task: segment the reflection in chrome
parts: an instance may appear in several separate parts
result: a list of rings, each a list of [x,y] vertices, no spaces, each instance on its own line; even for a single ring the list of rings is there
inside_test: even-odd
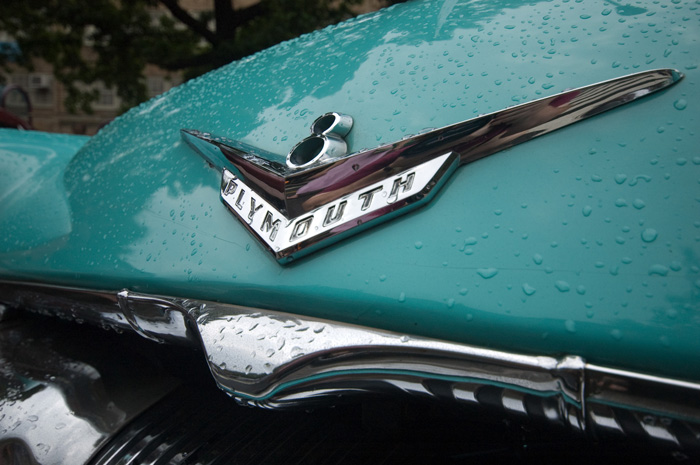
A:
[[[109,328],[131,330],[152,340],[179,342],[200,346],[206,355],[211,372],[220,387],[244,404],[273,408],[335,403],[341,398],[363,394],[389,394],[406,393],[474,405],[515,415],[539,419],[576,431],[598,434],[611,433],[640,436],[694,450],[700,449],[700,383],[672,379],[603,367],[588,363],[578,356],[550,357],[517,354],[272,311],[211,302],[121,292],[93,291],[0,281],[0,295],[4,304],[67,318],[78,318]],[[123,314],[126,307],[131,315]]]
[[[88,350],[74,334],[57,333],[54,328],[38,322],[14,320],[0,323],[0,463],[21,465],[52,464],[87,464],[94,451],[107,442],[111,436],[172,390],[178,384],[176,380],[157,370],[147,363],[137,363],[126,366],[122,363],[128,354],[109,346],[94,344]]]
[[[221,196],[225,204],[247,228],[280,262],[284,263],[426,203],[459,165],[468,163],[640,98],[678,82],[684,75],[671,68],[637,73],[565,92],[410,137],[388,145],[347,155],[344,136],[351,127],[351,118],[335,113],[324,114],[312,124],[313,135],[295,146],[288,155],[286,165],[274,162],[275,156],[247,144],[193,130],[182,130],[183,139],[211,164],[222,171]]]
[[[296,145],[289,153],[287,157],[287,166],[292,169],[305,167],[322,162],[342,157],[347,154],[347,145],[345,141],[345,137],[351,129],[353,124],[353,119],[348,115],[333,112],[324,114],[315,120],[311,126],[311,135]]]

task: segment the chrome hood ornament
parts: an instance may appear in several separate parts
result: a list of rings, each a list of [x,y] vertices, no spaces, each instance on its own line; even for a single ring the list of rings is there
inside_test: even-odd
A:
[[[286,164],[273,162],[274,156],[248,144],[184,128],[181,132],[183,139],[212,165],[222,171],[221,200],[255,237],[271,251],[280,263],[285,263],[427,203],[458,165],[468,163],[632,101],[676,83],[684,76],[678,70],[661,69],[637,73],[579,88],[468,120],[365,151],[348,154],[344,138],[352,127],[352,118],[338,113],[328,113],[317,119],[311,126],[312,134],[294,147],[288,155]]]

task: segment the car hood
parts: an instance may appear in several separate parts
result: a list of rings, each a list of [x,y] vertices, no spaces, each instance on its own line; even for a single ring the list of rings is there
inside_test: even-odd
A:
[[[69,222],[59,238],[37,244],[30,231],[17,232],[0,255],[1,275],[8,278],[95,289],[129,289],[145,293],[203,299],[274,310],[498,349],[545,355],[576,354],[597,363],[700,381],[700,303],[698,189],[697,93],[689,93],[698,80],[698,18],[693,9],[649,3],[619,8],[608,2],[445,2],[404,3],[282,44],[191,81],[124,114],[88,142],[71,160],[62,178]],[[430,128],[440,127],[573,88],[652,68],[675,68],[687,74],[685,80],[668,90],[460,168],[428,206],[322,250],[287,266],[278,265],[218,200],[220,175],[182,141],[179,129],[190,128],[222,135],[262,148],[282,163],[288,151],[308,134],[311,121],[330,110],[354,116],[355,124],[347,139],[350,152],[389,143]],[[62,202],[47,195],[44,203]]]

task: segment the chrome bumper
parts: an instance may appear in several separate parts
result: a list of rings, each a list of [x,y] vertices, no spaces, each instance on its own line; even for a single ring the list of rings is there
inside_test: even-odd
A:
[[[665,378],[594,365],[575,355],[559,357],[523,355],[379,330],[279,312],[204,301],[139,294],[124,290],[118,292],[96,291],[22,283],[1,282],[0,301],[10,306],[69,319],[90,322],[106,329],[131,330],[152,341],[181,343],[202,347],[211,372],[219,387],[244,404],[272,408],[333,404],[341,398],[359,394],[394,394],[400,392],[497,410],[521,417],[544,420],[591,436],[617,434],[646,438],[677,448],[697,452],[700,448],[700,383]]]

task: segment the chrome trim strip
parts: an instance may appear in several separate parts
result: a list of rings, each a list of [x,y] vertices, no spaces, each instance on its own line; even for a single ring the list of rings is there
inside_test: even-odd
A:
[[[692,448],[700,448],[700,439],[690,434],[700,426],[700,383],[666,378],[588,364],[579,356],[559,357],[524,355],[408,335],[273,311],[212,302],[154,296],[123,291],[94,291],[43,285],[0,281],[0,301],[10,306],[96,323],[106,328],[129,329],[151,340],[176,341],[202,346],[212,374],[220,387],[244,404],[273,408],[337,402],[338,398],[350,395],[406,392],[470,405],[474,404],[516,415],[540,418],[576,431],[592,430],[591,435],[615,431],[638,435],[642,431],[651,438]],[[128,317],[123,314],[125,307],[132,314]]]
[[[312,126],[313,135],[296,145],[289,153],[286,165],[272,161],[275,156],[247,144],[197,131],[183,129],[180,134],[187,144],[223,173],[221,198],[246,226],[274,255],[279,262],[284,263],[422,205],[457,167],[630,102],[672,85],[682,79],[682,73],[673,69],[658,69],[633,74],[575,89],[406,138],[391,144],[347,155],[343,135],[351,126],[351,118],[332,113],[321,116]],[[347,200],[366,206],[367,201],[373,204],[373,212],[352,215],[339,213],[339,205]],[[404,176],[421,176],[430,180],[425,186],[412,188]],[[332,208],[335,212],[333,229],[317,229]],[[436,170],[426,167],[439,157],[449,157],[450,162]],[[288,244],[272,244],[271,231],[288,240]],[[399,190],[407,195],[400,200],[388,195],[374,195]],[[261,225],[252,225],[256,213]],[[236,198],[226,197],[236,189]]]
[[[93,344],[91,338],[102,336],[99,329],[81,327],[77,325],[64,325],[58,333],[56,327],[38,319],[18,319],[14,315],[4,320],[0,319],[0,463],[21,465],[54,464],[87,464],[96,450],[108,443],[111,437],[177,387],[180,381],[171,376],[134,348],[114,338],[105,338],[105,344]],[[85,338],[81,337],[86,329],[90,330]]]

